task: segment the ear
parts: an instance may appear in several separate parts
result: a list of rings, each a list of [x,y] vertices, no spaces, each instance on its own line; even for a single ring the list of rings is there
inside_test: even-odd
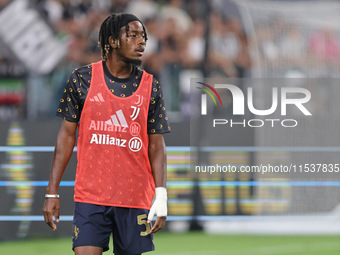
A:
[[[112,48],[116,49],[120,47],[120,44],[119,39],[113,39],[111,36],[109,39],[110,44]]]

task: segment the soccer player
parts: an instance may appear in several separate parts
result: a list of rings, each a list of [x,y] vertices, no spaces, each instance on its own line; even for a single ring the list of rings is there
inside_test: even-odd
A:
[[[63,173],[71,156],[76,140],[76,131],[78,127],[77,156],[78,162],[77,166],[74,197],[75,207],[73,226],[73,249],[76,254],[97,255],[109,249],[109,236],[113,234],[114,254],[140,254],[154,249],[152,234],[161,229],[165,224],[167,212],[166,169],[166,157],[163,133],[167,133],[170,129],[166,115],[162,91],[159,83],[152,75],[138,68],[147,40],[147,34],[144,26],[138,18],[131,14],[120,13],[111,15],[102,22],[99,34],[99,43],[103,60],[75,70],[69,78],[57,112],[63,119],[57,138],[50,176],[43,209],[45,222],[55,231],[57,227],[53,220],[53,213],[57,223],[59,220],[59,210],[60,204],[58,190]],[[156,213],[156,222],[151,229],[150,223]],[[155,201],[151,203],[155,193]]]

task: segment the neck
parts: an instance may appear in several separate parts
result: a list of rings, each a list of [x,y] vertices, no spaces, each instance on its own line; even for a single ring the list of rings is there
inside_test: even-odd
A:
[[[133,68],[132,64],[123,62],[123,61],[113,56],[113,57],[107,60],[106,63],[108,69],[112,75],[118,78],[128,78],[130,75],[133,69]]]

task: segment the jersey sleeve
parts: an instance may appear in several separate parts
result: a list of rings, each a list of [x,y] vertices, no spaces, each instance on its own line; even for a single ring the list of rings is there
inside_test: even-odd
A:
[[[77,74],[75,70],[70,76],[64,89],[62,96],[60,100],[58,109],[56,115],[62,117],[67,120],[71,122],[76,122],[78,123],[80,119],[81,107],[80,99],[79,95],[80,91],[79,86],[80,88],[80,82]]]
[[[166,112],[162,90],[160,83],[154,78],[153,80],[151,97],[150,102],[150,104],[148,116],[148,123],[147,128],[148,134],[161,134],[170,132],[171,130]]]

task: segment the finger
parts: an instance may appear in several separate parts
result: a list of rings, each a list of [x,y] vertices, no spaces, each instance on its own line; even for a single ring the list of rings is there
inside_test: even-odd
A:
[[[47,221],[46,223],[53,229],[51,230],[56,230],[56,225],[54,224],[53,217],[53,212],[47,212]]]
[[[56,208],[54,213],[55,219],[56,222],[59,223],[60,212],[59,208]]]
[[[54,207],[50,205],[49,201],[45,200],[44,206],[43,209],[44,220],[47,225],[53,229],[51,230],[56,230],[56,226],[53,221],[53,212],[54,210],[50,208],[52,208]]]
[[[148,215],[148,218],[147,223],[151,223],[152,220],[155,214],[155,208],[156,207],[152,206]]]
[[[44,222],[47,223],[48,222],[47,219],[47,212],[43,209]]]
[[[43,212],[44,220],[47,225],[48,222],[48,211],[46,203],[46,200],[45,202],[42,210]]]
[[[150,234],[156,233],[158,230],[158,225],[156,224],[155,223],[149,233]]]
[[[157,217],[155,224],[152,228],[150,232],[150,234],[156,233],[157,232],[163,228],[165,224],[166,218],[166,216],[161,216],[163,217]]]
[[[150,234],[156,233],[157,232],[161,229],[160,224],[155,224],[150,231]]]
[[[55,223],[53,222],[50,224],[49,225],[52,229],[54,232],[57,228],[57,227]]]

